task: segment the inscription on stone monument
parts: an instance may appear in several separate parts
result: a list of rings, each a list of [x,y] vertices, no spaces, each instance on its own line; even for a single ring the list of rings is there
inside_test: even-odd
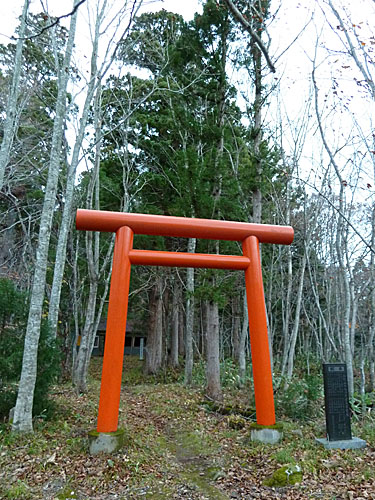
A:
[[[326,420],[327,438],[329,441],[348,440],[352,439],[350,420],[350,414],[348,388],[346,366],[344,363],[332,363],[330,364],[323,364],[324,387],[325,397],[325,408]]]

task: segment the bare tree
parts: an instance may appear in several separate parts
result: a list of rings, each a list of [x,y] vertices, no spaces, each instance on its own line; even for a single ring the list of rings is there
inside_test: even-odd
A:
[[[56,194],[59,175],[63,135],[66,117],[67,85],[76,29],[77,12],[71,18],[69,33],[63,63],[59,69],[58,92],[49,167],[40,226],[36,256],[33,286],[30,299],[30,305],[28,321],[25,339],[24,351],[21,376],[14,416],[12,431],[33,431],[32,420],[32,412],[36,375],[38,346],[39,340],[44,296],[45,292],[47,266],[48,262],[48,253],[52,223],[56,199]],[[75,0],[74,5],[78,2]]]
[[[22,53],[24,42],[24,36],[26,29],[26,22],[30,0],[25,0],[23,8],[19,30],[19,38],[17,41],[14,63],[11,87],[9,93],[6,109],[6,115],[4,124],[3,135],[0,150],[0,190],[2,189],[4,182],[5,171],[9,161],[12,144],[16,128],[17,128],[17,113],[18,101],[20,90],[20,81],[22,66]]]
[[[85,101],[79,123],[79,127],[75,142],[71,161],[69,166],[65,194],[65,200],[56,253],[53,282],[52,286],[48,318],[53,336],[56,336],[61,289],[65,263],[67,240],[72,220],[74,188],[77,168],[80,160],[80,154],[84,137],[86,132],[90,109],[95,91],[100,84],[114,59],[117,49],[117,43],[109,56],[109,60],[104,60],[99,69],[98,62],[99,42],[104,21],[108,2],[104,0],[101,5],[98,2],[95,22],[90,69],[90,77],[86,87],[87,89]],[[124,38],[133,18],[136,14],[142,2],[138,1],[133,3],[133,9],[126,30],[121,33],[120,40]],[[118,19],[122,18],[128,9],[127,1],[118,14]],[[100,141],[100,134],[95,141]]]

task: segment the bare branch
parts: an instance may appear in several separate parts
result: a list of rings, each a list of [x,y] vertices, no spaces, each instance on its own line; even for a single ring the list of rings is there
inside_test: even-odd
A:
[[[38,33],[25,37],[18,37],[12,36],[11,39],[16,40],[18,39],[29,40],[36,38],[43,34],[46,31],[59,24],[60,20],[71,16],[76,12],[79,6],[86,2],[86,0],[80,0],[74,7],[72,11],[66,14],[56,17],[55,21],[54,21],[40,30]]]
[[[348,44],[348,51],[349,55],[353,58],[358,68],[362,74],[366,82],[369,86],[371,91],[372,98],[375,99],[375,85],[369,73],[365,68],[358,57],[357,52],[350,37],[348,29],[345,28],[345,25],[343,20],[336,8],[334,6],[331,0],[328,0],[328,4],[340,25]],[[363,52],[363,47],[361,46]],[[365,58],[366,61],[366,55]]]
[[[272,73],[276,72],[275,66],[273,64],[271,60],[267,50],[258,34],[254,31],[251,25],[244,17],[233,2],[230,0],[224,0],[228,7],[228,8],[234,17],[250,34],[255,43],[256,43],[263,54],[266,60],[268,66]]]
[[[335,212],[339,214],[342,218],[360,239],[369,251],[375,255],[375,248],[370,244],[366,240],[351,221],[346,217],[342,210],[336,207],[334,203],[320,190],[316,186],[301,178],[292,176],[295,180],[307,186],[315,191],[319,197],[321,197],[332,207]]]

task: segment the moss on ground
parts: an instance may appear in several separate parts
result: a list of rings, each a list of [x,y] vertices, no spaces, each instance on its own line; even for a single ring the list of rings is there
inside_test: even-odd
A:
[[[296,483],[301,483],[303,476],[301,467],[297,465],[287,465],[289,466],[284,466],[274,472],[271,477],[263,481],[263,485],[271,487],[283,487],[298,484]]]

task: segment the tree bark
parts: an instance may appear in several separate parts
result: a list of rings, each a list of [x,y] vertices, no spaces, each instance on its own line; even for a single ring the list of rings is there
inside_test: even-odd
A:
[[[295,348],[298,334],[302,302],[305,271],[307,259],[306,254],[307,249],[306,249],[302,259],[298,290],[296,299],[295,314],[293,328],[290,340],[290,344],[288,353],[287,372],[286,376],[289,380],[292,377],[293,373],[295,352]]]
[[[207,361],[206,368],[206,381],[207,379],[206,393],[209,398],[215,401],[221,401],[223,397],[222,392],[220,378],[220,346],[219,323],[219,315],[218,304],[213,301],[206,301],[206,357]]]
[[[261,149],[262,135],[262,107],[263,103],[262,88],[262,68],[261,53],[258,47],[255,43],[251,43],[251,53],[253,61],[255,94],[253,106],[254,124],[254,154],[255,166],[258,183],[253,189],[253,194],[252,198],[253,206],[253,214],[252,219],[253,223],[261,223],[262,215],[262,193],[260,184],[262,179],[263,169],[263,162]]]
[[[171,340],[170,363],[173,368],[177,368],[179,365],[179,329],[180,307],[180,296],[181,292],[180,287],[176,279],[175,278],[173,286],[172,311],[171,313],[172,317]]]
[[[162,320],[163,314],[162,285],[162,277],[158,274],[154,285],[150,293],[149,310],[149,327],[148,331],[146,355],[145,372],[147,374],[157,374],[161,367],[162,363]]]
[[[30,0],[25,0],[22,12],[18,38],[16,46],[16,52],[14,62],[12,81],[6,109],[6,115],[3,130],[3,136],[0,149],[0,190],[2,189],[4,182],[5,170],[9,162],[10,154],[16,127],[17,107],[18,100],[20,89],[20,81],[22,65],[22,55],[26,26],[26,22]]]
[[[74,147],[71,162],[69,166],[64,199],[64,206],[57,245],[54,272],[51,293],[48,319],[52,337],[56,337],[57,333],[58,317],[63,275],[64,273],[66,257],[67,241],[73,217],[73,197],[77,167],[79,162],[79,155],[86,130],[90,109],[96,86],[100,83],[100,76],[97,69],[98,47],[101,23],[105,12],[106,2],[104,2],[95,24],[95,31],[91,59],[91,73],[84,105],[79,124],[79,128]],[[96,158],[99,162],[98,145],[100,150],[101,135],[100,124],[100,89],[96,95],[96,101],[94,105],[95,120],[96,126],[95,136],[96,144]]]
[[[240,353],[239,362],[239,376],[242,386],[245,380],[246,374],[246,343],[249,336],[249,323],[247,303],[246,296],[246,291],[243,296],[243,319],[241,333],[239,355]]]
[[[238,365],[240,360],[241,338],[241,311],[240,302],[241,298],[240,295],[234,294],[232,301],[232,328],[231,332],[232,342],[232,356],[235,361]],[[239,286],[239,282],[237,280],[237,286]]]
[[[188,268],[186,274],[186,319],[185,342],[185,368],[184,381],[185,385],[191,385],[192,381],[193,359],[193,342],[194,320],[194,269],[192,268]],[[196,239],[191,237],[188,241],[188,252],[193,253],[195,252],[196,244]]]
[[[59,173],[63,134],[66,115],[67,84],[69,76],[69,70],[75,35],[77,12],[71,18],[67,46],[63,64],[60,70],[58,82],[58,94],[56,104],[56,113],[54,124],[48,175],[41,218],[37,249],[33,284],[30,301],[30,306],[24,346],[24,352],[21,375],[12,429],[14,431],[33,432],[32,411],[36,376],[38,347],[45,290],[48,259],[48,253],[56,196]],[[78,2],[74,0],[74,5]]]
[[[368,358],[369,362],[370,390],[373,391],[375,390],[375,362],[374,349],[375,327],[375,285],[374,287],[375,279],[375,257],[374,252],[371,252],[370,265],[370,277],[372,286],[369,301],[370,314],[369,323],[369,327],[367,340]],[[371,242],[372,248],[375,248],[375,207],[373,206],[371,216],[372,230],[371,237],[372,235]]]
[[[178,340],[178,347],[179,355],[183,357],[185,357],[185,326],[186,322],[183,309],[181,306],[179,309],[179,319]]]

